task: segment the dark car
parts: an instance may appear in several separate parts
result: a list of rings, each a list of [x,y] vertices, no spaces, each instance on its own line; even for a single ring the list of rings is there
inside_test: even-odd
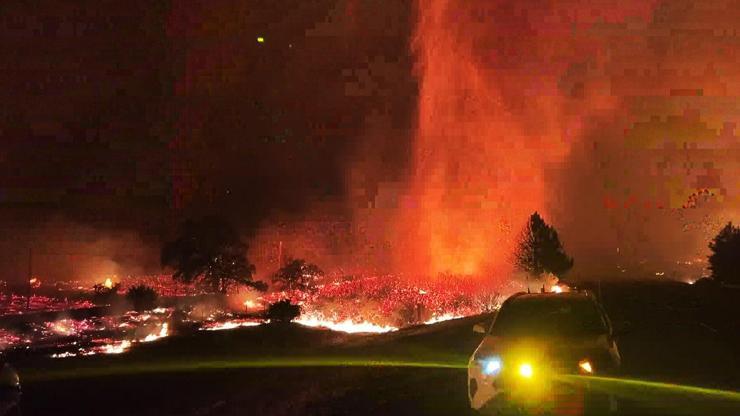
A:
[[[526,409],[531,412],[549,412],[558,407],[569,407],[585,411],[587,407],[599,407],[598,414],[616,412],[617,404],[613,397],[590,390],[588,381],[580,377],[612,375],[618,373],[621,359],[608,317],[595,297],[586,291],[559,293],[517,294],[504,301],[489,331],[477,324],[474,330],[485,333],[485,337],[470,359],[468,367],[468,387],[470,406],[475,410],[499,412]]]

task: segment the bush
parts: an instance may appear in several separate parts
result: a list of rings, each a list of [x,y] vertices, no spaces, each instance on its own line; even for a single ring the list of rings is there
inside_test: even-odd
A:
[[[300,306],[292,304],[289,300],[284,300],[273,303],[269,306],[266,317],[272,322],[283,323],[287,323],[293,320],[299,316],[301,312]]]
[[[144,310],[151,309],[155,307],[158,296],[157,292],[152,288],[143,284],[129,288],[126,294],[127,299],[133,306],[134,310]]]
[[[120,283],[116,283],[114,286],[108,287],[102,284],[96,284],[92,287],[94,292],[92,298],[93,303],[97,305],[110,305],[117,302],[118,297],[117,297],[120,287]]]

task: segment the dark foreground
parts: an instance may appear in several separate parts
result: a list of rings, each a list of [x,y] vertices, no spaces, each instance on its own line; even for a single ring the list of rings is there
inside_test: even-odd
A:
[[[453,321],[376,336],[347,335],[292,326],[266,326],[164,339],[124,355],[53,360],[35,359],[18,363],[24,383],[24,415],[383,415],[456,415],[467,414],[465,362],[480,338],[470,330],[474,322],[492,318],[488,316]],[[624,414],[677,415],[740,415],[740,393],[726,393],[740,386],[738,324],[732,294],[705,293],[686,285],[631,284],[604,287],[604,302],[616,325],[630,320],[633,329],[620,341],[627,382],[609,382],[602,385],[624,399]],[[726,391],[686,389],[680,386],[645,384],[633,380],[659,380],[675,384],[712,387]]]

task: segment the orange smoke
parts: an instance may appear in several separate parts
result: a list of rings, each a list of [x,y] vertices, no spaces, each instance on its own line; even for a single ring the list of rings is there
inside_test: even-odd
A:
[[[466,2],[438,0],[417,0],[418,23],[413,43],[419,80],[418,119],[409,197],[398,218],[398,264],[410,272],[434,275],[440,273],[475,274],[506,270],[518,231],[531,211],[544,209],[544,176],[547,168],[563,160],[569,149],[569,142],[580,133],[583,116],[614,105],[607,89],[587,88],[566,79],[572,63],[584,61],[599,65],[599,43],[570,29],[596,20],[591,13],[575,14],[575,4],[554,6],[545,2],[484,1]],[[601,6],[607,21],[649,11],[650,5],[638,10],[616,11]]]

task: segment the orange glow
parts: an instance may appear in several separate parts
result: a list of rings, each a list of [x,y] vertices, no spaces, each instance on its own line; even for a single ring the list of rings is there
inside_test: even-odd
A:
[[[168,327],[168,323],[164,323],[159,327],[159,331],[149,334],[144,338],[140,341],[143,342],[149,342],[157,340],[168,336],[169,334]]]
[[[435,316],[428,320],[423,323],[427,325],[454,319],[456,319],[464,317],[463,315],[456,315],[451,313],[447,313],[437,316]]]
[[[649,17],[654,1],[623,5],[617,2],[601,8],[598,19],[589,13],[572,14],[573,4],[555,2],[544,9],[539,3],[480,0],[462,2],[451,0],[416,0],[417,22],[412,42],[419,85],[417,116],[408,189],[394,228],[398,269],[408,273],[436,276],[440,273],[467,275],[488,275],[510,271],[510,257],[527,217],[536,210],[548,218],[559,202],[549,199],[550,180],[585,132],[594,116],[617,107],[621,103],[599,79],[580,90],[576,84],[564,87],[574,63],[593,62],[598,66],[606,64],[599,39],[589,36],[591,25],[600,24],[599,19],[616,22],[637,16]],[[563,20],[552,16],[570,16]]]
[[[262,324],[261,322],[251,320],[241,319],[235,319],[222,322],[207,323],[199,330],[210,331],[214,331],[229,330],[237,328],[244,327],[258,326]]]
[[[123,341],[111,343],[105,345],[100,348],[99,352],[105,354],[120,354],[126,352],[132,345],[131,341],[123,340]],[[92,352],[83,355],[93,355],[97,352]]]
[[[349,319],[342,321],[334,321],[323,317],[319,315],[303,315],[294,321],[297,323],[308,327],[326,328],[335,331],[350,333],[382,333],[394,331],[398,329],[398,327],[378,325],[370,322],[362,321],[353,321]]]
[[[524,114],[514,114],[507,106],[503,83],[524,81],[515,74],[494,70],[486,60],[496,53],[496,46],[489,40],[496,37],[489,23],[481,24],[472,19],[464,24],[459,21],[473,15],[477,7],[486,9],[485,4],[469,5],[443,0],[418,0],[419,19],[413,45],[418,58],[420,87],[410,202],[401,215],[400,227],[409,227],[400,262],[411,270],[432,275],[443,273],[476,275],[494,270],[503,271],[510,268],[508,258],[514,246],[517,234],[527,216],[544,205],[543,167],[545,163],[559,160],[568,150],[561,137],[561,119],[555,94],[544,94],[545,90],[555,90],[555,77],[543,79],[539,96],[529,101]],[[536,115],[538,122],[536,128],[528,119]],[[486,57],[481,45],[491,48]]]
[[[587,360],[582,360],[579,364],[579,368],[584,372],[589,374],[593,373],[593,369],[591,363]]]
[[[110,279],[112,278],[106,278],[106,279],[103,284],[103,286],[109,289],[111,289],[113,286],[114,285],[112,280]]]

